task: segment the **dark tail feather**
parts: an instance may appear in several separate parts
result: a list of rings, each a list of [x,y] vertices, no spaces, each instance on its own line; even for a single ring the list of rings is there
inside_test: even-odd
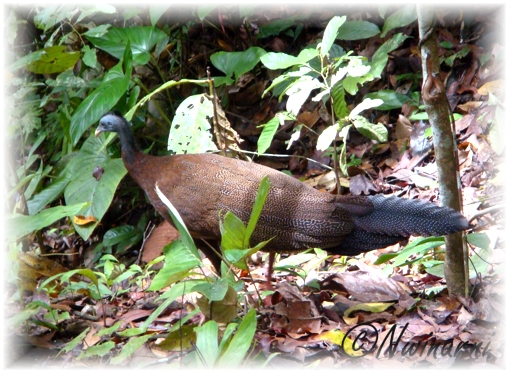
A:
[[[469,224],[467,220],[462,214],[455,210],[447,207],[441,207],[429,202],[421,200],[410,200],[402,198],[392,197],[387,198],[380,195],[369,197],[374,206],[374,211],[367,215],[354,218],[356,227],[362,230],[373,233],[378,233],[393,236],[402,236],[407,237],[411,235],[428,236],[437,236],[449,234],[464,230],[468,228]]]
[[[360,253],[386,247],[406,239],[411,235],[420,236],[439,236],[453,233],[467,229],[469,224],[466,218],[456,210],[445,207],[441,207],[429,202],[421,200],[411,200],[394,197],[386,197],[379,195],[369,197],[374,206],[374,210],[370,213],[363,216],[352,216],[356,228],[341,241],[337,247],[327,249],[329,251],[344,255],[356,255]]]

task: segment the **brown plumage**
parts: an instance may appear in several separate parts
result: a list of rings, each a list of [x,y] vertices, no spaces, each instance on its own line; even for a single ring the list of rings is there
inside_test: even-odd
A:
[[[212,154],[198,154],[163,156],[146,155],[140,152],[128,123],[119,113],[111,112],[101,117],[95,136],[102,132],[116,132],[120,138],[122,158],[130,175],[142,188],[155,208],[168,222],[172,223],[166,207],[157,196],[154,188],[156,183],[179,212],[193,237],[220,241],[219,212],[231,211],[246,223],[250,215],[261,179],[267,175],[270,181],[270,190],[252,239],[253,244],[273,238],[263,250],[281,252],[297,251],[312,247],[320,247],[334,254],[354,255],[394,244],[413,235],[427,236],[448,234],[467,229],[469,223],[460,213],[450,208],[440,207],[428,202],[380,196],[340,196],[320,192],[283,173],[261,165]],[[210,257],[211,261],[217,265],[219,260]]]

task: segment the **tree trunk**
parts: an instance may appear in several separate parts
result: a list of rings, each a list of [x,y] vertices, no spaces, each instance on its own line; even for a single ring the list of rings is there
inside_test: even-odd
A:
[[[433,132],[433,140],[438,172],[438,176],[441,204],[460,211],[462,206],[458,170],[457,147],[444,85],[440,77],[438,49],[434,26],[435,21],[434,14],[431,8],[420,4],[417,8],[423,73],[422,96]],[[454,295],[467,296],[468,286],[468,275],[467,254],[463,240],[463,232],[446,236],[446,253],[444,267],[445,278],[450,294]]]

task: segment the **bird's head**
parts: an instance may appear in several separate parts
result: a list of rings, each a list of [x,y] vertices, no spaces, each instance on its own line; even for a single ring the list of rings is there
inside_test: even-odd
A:
[[[115,110],[107,113],[108,114],[103,115],[99,121],[99,124],[95,132],[95,137],[99,136],[100,133],[105,132],[115,132],[119,133],[122,127],[128,125],[126,120],[119,111]]]

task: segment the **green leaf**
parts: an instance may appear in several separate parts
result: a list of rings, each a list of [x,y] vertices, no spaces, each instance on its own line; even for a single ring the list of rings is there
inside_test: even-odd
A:
[[[323,130],[323,131],[319,136],[317,140],[317,150],[322,151],[326,151],[331,144],[336,138],[336,136],[338,132],[338,124],[333,124],[335,125],[330,126]]]
[[[153,26],[144,26],[142,27],[110,28],[107,33],[100,37],[90,36],[86,35],[86,38],[98,48],[121,60],[123,59],[126,47],[129,44],[132,51],[133,62],[138,65],[144,65],[148,63],[151,57],[151,51],[156,44],[168,38],[165,32]]]
[[[218,365],[224,367],[231,367],[239,365],[243,362],[248,351],[252,343],[256,328],[257,323],[255,310],[252,307],[248,312],[243,319],[230,343],[229,343],[227,348],[218,361]]]
[[[309,97],[312,90],[320,88],[324,88],[324,84],[317,79],[311,77],[311,76],[306,75],[301,77],[290,85],[287,90],[286,93],[289,97],[287,101],[286,108],[289,113],[295,116],[297,116],[301,108],[304,103]]]
[[[486,233],[471,233],[467,235],[466,234],[466,238],[469,243],[479,248],[485,249],[489,248],[490,243],[490,239]]]
[[[227,251],[231,249],[245,249],[244,245],[244,239],[246,232],[246,228],[243,222],[235,215],[232,212],[228,211],[225,215],[223,219],[222,226],[222,235],[221,246],[223,250]]]
[[[407,5],[403,7],[396,11],[387,18],[385,22],[382,30],[381,37],[384,38],[389,31],[393,29],[405,26],[413,22],[417,19],[416,7],[415,3],[411,5]]]
[[[200,284],[205,283],[205,280],[189,280],[181,282],[175,284],[167,291],[158,298],[158,300],[164,300],[151,315],[141,324],[139,328],[140,332],[144,332],[148,327],[162,312],[166,310],[169,305],[178,297],[194,292],[194,288]]]
[[[85,142],[82,147],[79,154],[71,161],[70,167],[75,178],[71,180],[65,189],[64,194],[65,201],[68,205],[86,202],[90,202],[90,204],[79,212],[80,215],[96,217],[97,221],[100,221],[109,207],[113,198],[118,185],[127,172],[121,159],[112,159],[109,157],[101,139],[103,136],[97,138],[92,134]],[[78,225],[72,222],[77,232],[86,241],[99,222],[93,222],[86,225]],[[93,175],[93,171],[96,166],[102,167],[104,171],[101,178],[98,181]]]
[[[197,360],[205,365],[205,368],[212,369],[215,364],[219,354],[218,343],[218,324],[215,320],[210,320],[204,324],[200,327],[196,327],[194,330],[196,333],[196,338]]]
[[[347,104],[345,100],[345,91],[342,84],[339,82],[332,87],[331,93],[333,100],[333,106],[335,114],[337,118],[342,119],[348,117],[349,113],[349,108],[348,110]]]
[[[168,149],[178,154],[182,154],[186,153],[193,154],[200,154],[211,150],[215,151],[218,150],[212,139],[211,125],[207,118],[213,118],[213,105],[210,99],[203,94],[188,96],[180,105],[176,111],[172,121],[168,142]]]
[[[110,362],[111,364],[116,365],[121,363],[139,349],[145,343],[152,337],[152,334],[148,334],[140,337],[134,337],[130,338],[128,342],[123,346],[119,354],[111,359]]]
[[[88,327],[83,331],[76,337],[66,344],[64,348],[61,349],[66,353],[66,354],[75,349],[85,338],[90,329],[90,327]]]
[[[201,261],[201,257],[187,228],[178,211],[168,199],[161,191],[156,182],[155,189],[158,196],[161,200],[167,207],[171,218],[174,225],[178,231],[181,239],[187,249],[193,254],[195,258]]]
[[[428,237],[424,238],[419,238],[415,240],[409,244],[395,257],[393,265],[395,268],[405,263],[411,255],[431,250],[440,246],[444,243],[444,237]]]
[[[388,141],[388,129],[381,123],[374,124],[369,122],[366,118],[359,115],[352,119],[352,123],[356,128],[363,136],[367,137],[371,140],[375,140],[380,142],[384,142]]]
[[[267,196],[269,192],[270,182],[267,175],[262,178],[259,186],[249,221],[247,225],[244,240],[243,247],[249,247],[250,243],[249,241],[253,232],[255,229],[262,210]]]
[[[205,296],[210,302],[215,301],[219,301],[223,300],[227,292],[229,285],[227,278],[217,278],[214,282],[210,283],[206,283],[195,286],[195,291]]]
[[[51,74],[63,72],[73,67],[80,58],[80,52],[66,52],[66,46],[52,46],[44,49],[39,59],[31,62],[28,66],[28,70],[37,74]]]
[[[349,115],[349,118],[352,119],[358,116],[362,111],[376,107],[380,106],[383,102],[381,99],[377,99],[365,98],[364,100],[355,107],[354,107]]]
[[[390,110],[400,108],[407,102],[411,100],[409,96],[396,92],[393,90],[382,90],[370,93],[364,96],[364,99],[368,98],[373,99],[380,99],[384,102],[379,106],[378,105],[378,110]]]
[[[281,122],[281,116],[276,115],[271,119],[267,123],[263,125],[263,129],[258,139],[257,144],[257,150],[259,155],[264,153],[270,146],[273,138]]]
[[[322,40],[318,46],[320,48],[322,56],[327,56],[337,36],[339,28],[342,26],[346,19],[346,16],[338,17],[340,16],[334,16],[328,23],[324,31]]]
[[[370,72],[374,78],[380,78],[382,72],[386,66],[388,58],[388,54],[397,48],[409,37],[401,33],[393,35],[393,37],[382,44],[379,48],[374,54],[370,63],[371,68]]]
[[[130,78],[130,74],[124,75],[121,70],[122,62],[110,70],[106,75],[101,85],[87,96],[86,100],[83,100],[74,113],[70,125],[70,134],[72,139],[73,145],[77,144],[83,134],[92,124],[96,122],[118,102],[120,98],[124,96],[128,87]]]
[[[109,230],[104,234],[102,243],[106,246],[112,246],[117,244],[123,242],[127,241],[136,236],[138,236],[139,232],[138,228],[130,225],[124,225],[122,226],[115,227]]]
[[[9,71],[13,72],[34,62],[38,60],[45,54],[45,50],[39,50],[28,54],[18,59],[8,67]]]
[[[37,12],[34,17],[34,23],[37,27],[45,32],[54,26],[70,16],[71,17],[77,10],[75,5],[69,4],[63,5],[52,5],[43,7],[41,11]]]
[[[235,81],[236,82],[239,77],[247,72],[252,70],[266,52],[262,48],[256,47],[252,47],[242,52],[218,52],[211,55],[210,59],[212,64],[218,69],[226,74],[227,84],[231,84]],[[217,87],[218,84],[214,83]]]
[[[151,4],[149,7],[149,12],[151,25],[155,26],[161,17],[167,10],[169,7],[169,5],[161,5]]]
[[[218,8],[218,5],[213,3],[208,3],[210,4],[203,4],[198,6],[197,9],[197,15],[200,21],[203,21],[207,15],[209,15],[214,9]]]
[[[376,35],[381,31],[377,25],[367,21],[348,20],[339,28],[338,32],[337,39],[344,40],[354,40],[367,39]]]
[[[78,360],[88,358],[95,356],[99,356],[101,357],[105,355],[110,352],[114,347],[115,349],[115,343],[112,341],[109,341],[96,345],[88,347],[87,350],[80,352],[82,353],[78,356]]]
[[[312,59],[318,55],[318,51],[313,48],[308,48],[301,51],[297,57],[283,53],[279,53],[269,52],[261,56],[260,60],[263,64],[263,65],[272,70],[282,69],[286,69],[292,66],[304,64]]]
[[[278,19],[261,26],[259,30],[258,38],[264,38],[275,35],[279,35],[283,31],[287,29],[296,25],[296,16],[292,16],[286,18]]]
[[[59,206],[50,208],[42,211],[34,215],[26,215],[16,214],[10,215],[7,219],[7,238],[9,242],[11,242],[19,239],[30,233],[49,226],[55,222],[65,217],[77,215],[80,211],[88,205],[88,203],[83,203],[69,204],[66,206]]]
[[[165,262],[163,267],[155,276],[149,288],[150,291],[158,291],[184,278],[188,274],[191,269],[195,268],[201,264],[200,260],[194,256],[192,252],[184,245],[181,239],[179,239],[174,241],[163,249],[165,253]]]

